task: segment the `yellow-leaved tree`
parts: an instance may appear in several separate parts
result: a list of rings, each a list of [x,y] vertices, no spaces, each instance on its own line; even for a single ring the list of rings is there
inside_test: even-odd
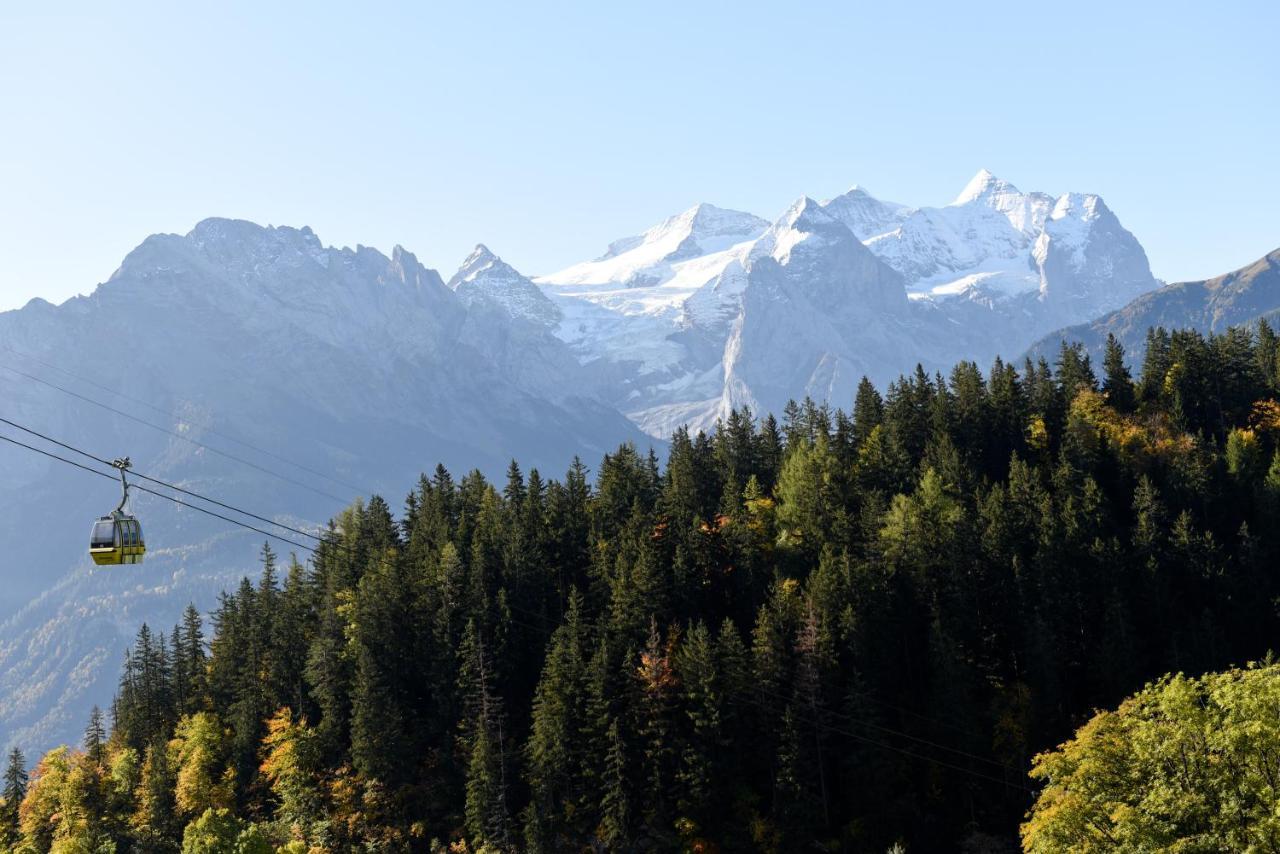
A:
[[[1073,739],[1036,758],[1031,774],[1045,784],[1020,831],[1025,852],[1280,851],[1280,665],[1270,663],[1192,678],[1181,675],[1164,677],[1123,702],[1117,710],[1101,712],[1079,729]]]
[[[212,713],[201,712],[182,718],[177,724],[174,737],[168,747],[170,764],[176,769],[175,799],[178,810],[182,815],[193,818],[203,815],[206,811],[229,808],[234,804],[234,773],[229,766],[229,746],[230,734]]]

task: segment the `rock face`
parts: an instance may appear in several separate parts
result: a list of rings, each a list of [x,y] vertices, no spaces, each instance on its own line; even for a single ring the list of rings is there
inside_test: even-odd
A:
[[[552,333],[562,318],[562,312],[539,288],[480,244],[447,283],[467,308],[467,317],[460,330],[459,339],[497,367],[505,378],[523,392],[552,401],[592,393],[595,381],[588,370],[581,366],[568,346]]]
[[[776,410],[790,398],[807,394],[845,404],[862,373],[883,384],[920,364],[943,372],[963,358],[986,362],[998,354],[1018,353],[1047,331],[1118,307],[1157,285],[1141,246],[1097,195],[1025,193],[983,169],[947,206],[915,208],[878,199],[859,186],[822,204],[803,198],[770,227],[751,216],[700,205],[637,236],[615,242],[603,257],[536,280],[561,309],[564,319],[556,331],[582,361],[615,378],[602,392],[648,433],[663,437],[682,424],[706,428],[736,404]]]
[[[909,206],[878,200],[864,188],[855,185],[848,192],[822,203],[826,210],[845,225],[861,241],[866,241],[876,236],[890,232],[900,226],[913,211]]]
[[[1046,305],[1049,320],[1070,317],[1088,317],[1110,310],[1151,289],[1153,284],[1145,252],[1098,196],[1069,194],[1058,199],[1033,248],[1033,256],[1040,274],[1042,299]]]
[[[494,308],[512,319],[517,319],[546,328],[553,328],[562,318],[562,313],[536,285],[494,254],[485,245],[479,244],[447,284],[469,308],[479,305]]]
[[[1221,332],[1230,327],[1266,319],[1276,325],[1280,318],[1280,248],[1251,264],[1216,278],[1171,284],[1142,295],[1120,309],[1101,315],[1090,322],[1057,330],[1032,345],[1029,352],[1052,360],[1063,341],[1083,343],[1097,362],[1101,357],[1108,334],[1113,334],[1123,345],[1131,362],[1144,354],[1147,330],[1158,325],[1168,329],[1194,328],[1204,333]]]
[[[885,330],[892,330],[910,311],[901,276],[875,257],[841,221],[811,199],[801,198],[752,246],[743,269],[745,276],[735,320],[724,348],[724,388],[719,410],[746,405],[758,412],[779,412],[788,399],[806,395],[823,400],[850,400],[862,375],[881,373]]]
[[[558,478],[576,453],[590,460],[626,441],[661,446],[592,394],[584,370],[567,345],[550,333],[558,312],[541,291],[487,252],[477,252],[449,286],[408,252],[326,248],[309,229],[269,228],[232,220],[205,220],[186,235],[158,235],[145,240],[94,293],[55,307],[39,300],[0,318],[0,392],[4,416],[107,459],[130,454],[137,470],[298,527],[324,523],[350,502],[377,491],[397,508],[417,474],[442,462],[459,475],[476,467],[499,478],[512,458]],[[116,505],[119,486],[5,443],[0,448],[0,516],[8,546],[0,591],[0,739],[35,748],[78,737],[90,705],[109,703],[125,647],[142,620],[167,631],[190,600],[203,609],[254,568],[262,537],[142,493],[132,500],[150,538],[147,560],[139,566],[92,569],[85,552],[90,522]],[[0,433],[70,456],[6,425]],[[149,427],[88,401],[143,419]]]

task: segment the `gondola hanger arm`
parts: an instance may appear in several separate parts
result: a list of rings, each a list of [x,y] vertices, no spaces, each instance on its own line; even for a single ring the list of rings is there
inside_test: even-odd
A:
[[[128,490],[129,486],[126,479],[126,472],[131,466],[131,458],[127,456],[122,458],[118,458],[112,461],[112,466],[119,469],[122,489],[122,499],[115,511],[116,516],[122,514],[127,503],[128,499]]]

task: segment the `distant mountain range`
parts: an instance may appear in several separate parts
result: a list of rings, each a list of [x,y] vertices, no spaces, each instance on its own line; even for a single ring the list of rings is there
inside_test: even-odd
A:
[[[636,236],[614,241],[603,256],[536,279],[562,311],[555,330],[585,364],[607,366],[614,383],[601,394],[650,434],[664,436],[681,424],[707,428],[736,405],[774,412],[790,398],[805,395],[847,403],[863,374],[882,384],[921,361],[927,369],[946,370],[959,359],[989,360],[998,353],[1018,353],[1048,331],[1096,316],[1158,286],[1141,246],[1097,195],[1025,193],[983,169],[947,207],[915,207],[878,200],[860,186],[823,203],[802,197],[772,223],[750,214],[700,204]]]
[[[882,384],[920,364],[945,372],[956,360],[1018,355],[1051,333],[1163,295],[1138,242],[1097,195],[1025,193],[983,171],[943,208],[915,207],[878,200],[860,186],[824,202],[803,196],[773,221],[702,204],[610,245],[602,256],[544,276],[525,276],[481,244],[447,281],[404,249],[326,248],[312,231],[211,218],[185,234],[148,237],[94,293],[56,306],[37,300],[0,318],[0,414],[106,458],[130,454],[138,470],[299,527],[322,524],[359,495],[380,491],[395,508],[418,474],[443,461],[457,476],[474,467],[498,477],[511,458],[558,478],[576,454],[590,466],[621,441],[658,449],[677,426],[709,427],[733,406],[778,413],[787,400],[808,395],[847,407],[863,374]],[[254,565],[263,538],[143,495],[135,503],[149,530],[151,551],[142,566],[91,570],[83,550],[90,520],[115,505],[115,487],[49,459],[0,445],[0,529],[9,545],[0,593],[0,742],[20,742],[30,753],[79,734],[91,703],[108,703],[125,646],[141,621],[170,626],[189,600],[204,610]],[[1226,294],[1233,286],[1202,283],[1204,292]],[[1215,298],[1246,313],[1242,298]]]

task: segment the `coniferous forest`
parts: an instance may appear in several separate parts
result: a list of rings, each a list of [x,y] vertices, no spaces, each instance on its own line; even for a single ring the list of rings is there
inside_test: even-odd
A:
[[[54,750],[33,764],[11,755],[0,806],[0,846],[17,851],[269,852],[344,851],[1013,851],[1041,787],[1065,779],[1042,757],[1092,718],[1169,673],[1203,674],[1267,657],[1280,623],[1280,340],[1266,324],[1213,336],[1154,329],[1138,366],[1111,340],[1101,366],[1070,345],[1051,363],[958,365],[945,378],[916,370],[881,393],[864,380],[850,411],[801,402],[775,417],[736,411],[708,435],[675,434],[667,461],[626,445],[591,467],[577,460],[555,477],[513,464],[502,483],[436,468],[396,509],[377,496],[347,509],[306,564],[263,551],[260,571],[227,594],[207,621],[191,608],[171,630],[144,626],[127,656],[113,706],[89,720],[82,746]],[[1054,851],[1052,840],[1023,833],[1024,844]]]

